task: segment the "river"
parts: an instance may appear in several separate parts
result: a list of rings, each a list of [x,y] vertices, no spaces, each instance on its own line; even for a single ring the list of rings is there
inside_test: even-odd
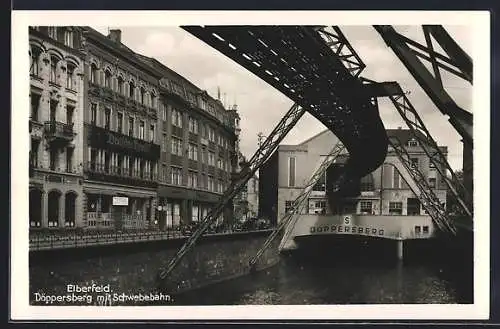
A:
[[[175,305],[267,305],[342,304],[417,304],[437,303],[441,304],[472,303],[472,280],[463,275],[464,271],[452,266],[447,266],[434,262],[412,262],[384,261],[380,259],[336,259],[328,257],[329,261],[310,260],[292,256],[283,256],[282,260],[276,265],[266,270],[177,296]]]

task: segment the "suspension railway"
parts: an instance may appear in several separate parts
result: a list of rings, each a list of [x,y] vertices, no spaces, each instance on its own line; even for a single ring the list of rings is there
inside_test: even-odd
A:
[[[472,61],[442,26],[421,26],[426,43],[422,44],[399,33],[391,26],[373,26],[386,44],[401,61],[442,114],[448,117],[451,124],[462,138],[464,145],[464,181],[459,180],[453,171],[410,100],[396,81],[376,82],[361,75],[366,66],[338,26],[183,26],[182,28],[248,70],[291,99],[294,104],[260,146],[239,176],[224,193],[218,206],[214,207],[202,221],[200,226],[187,240],[170,261],[159,273],[159,280],[166,280],[185,255],[195,246],[198,239],[223,210],[224,205],[229,202],[272,154],[286,135],[306,111],[316,118],[338,137],[340,142],[334,145],[330,153],[317,168],[293,204],[291,210],[279,222],[255,256],[248,261],[250,268],[254,267],[259,258],[275,239],[281,238],[281,248],[300,217],[300,213],[315,182],[343,150],[347,150],[349,156],[341,174],[327,188],[330,194],[340,193],[343,188],[379,167],[385,160],[389,148],[393,149],[399,160],[399,171],[405,171],[403,177],[412,181],[409,185],[442,234],[453,238],[461,230],[472,231],[473,206],[472,193],[472,113],[458,106],[442,85],[441,71],[445,70],[467,81],[472,84]],[[390,100],[424,150],[431,162],[435,164],[461,209],[461,215],[457,218],[450,218],[420,171],[412,166],[408,153],[397,138],[388,138],[378,110],[378,99],[384,97]],[[445,54],[435,51],[435,41],[444,50]],[[428,61],[432,66],[432,72],[426,68],[422,61]]]

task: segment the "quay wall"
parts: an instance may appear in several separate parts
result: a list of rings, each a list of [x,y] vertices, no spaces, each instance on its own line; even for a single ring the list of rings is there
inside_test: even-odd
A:
[[[158,292],[174,295],[247,274],[251,271],[247,261],[260,249],[270,232],[270,230],[205,236],[198,240],[196,246],[188,252],[166,280],[160,280],[158,274],[168,263],[184,243],[186,238],[124,244],[54,250],[34,251],[30,252],[30,303],[34,305],[45,304],[45,301],[36,301],[35,295],[68,295],[67,285],[91,286],[92,284],[101,285],[109,285],[112,292],[120,294],[146,294]],[[276,239],[261,257],[257,265],[257,271],[275,265],[279,260],[278,244],[280,239]],[[92,302],[95,305],[95,296]]]

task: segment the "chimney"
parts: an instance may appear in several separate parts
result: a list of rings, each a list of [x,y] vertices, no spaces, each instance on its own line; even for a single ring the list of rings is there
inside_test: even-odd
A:
[[[109,38],[113,41],[119,43],[121,43],[121,30],[119,29],[113,29],[109,31],[108,39]]]

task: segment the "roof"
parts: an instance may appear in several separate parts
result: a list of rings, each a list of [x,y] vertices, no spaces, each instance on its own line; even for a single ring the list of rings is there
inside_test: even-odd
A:
[[[405,129],[399,128],[397,129],[386,129],[386,133],[389,138],[391,137],[395,137],[404,145],[405,145],[413,138],[413,134],[411,130],[409,129]],[[300,146],[304,145],[308,143],[312,140],[317,138],[323,134],[332,132],[327,129],[326,129],[321,132],[307,139],[301,143],[296,146]],[[426,138],[422,133],[417,131],[417,135],[418,134],[420,138],[425,139]],[[444,146],[439,146],[439,148],[443,150],[448,148]]]

